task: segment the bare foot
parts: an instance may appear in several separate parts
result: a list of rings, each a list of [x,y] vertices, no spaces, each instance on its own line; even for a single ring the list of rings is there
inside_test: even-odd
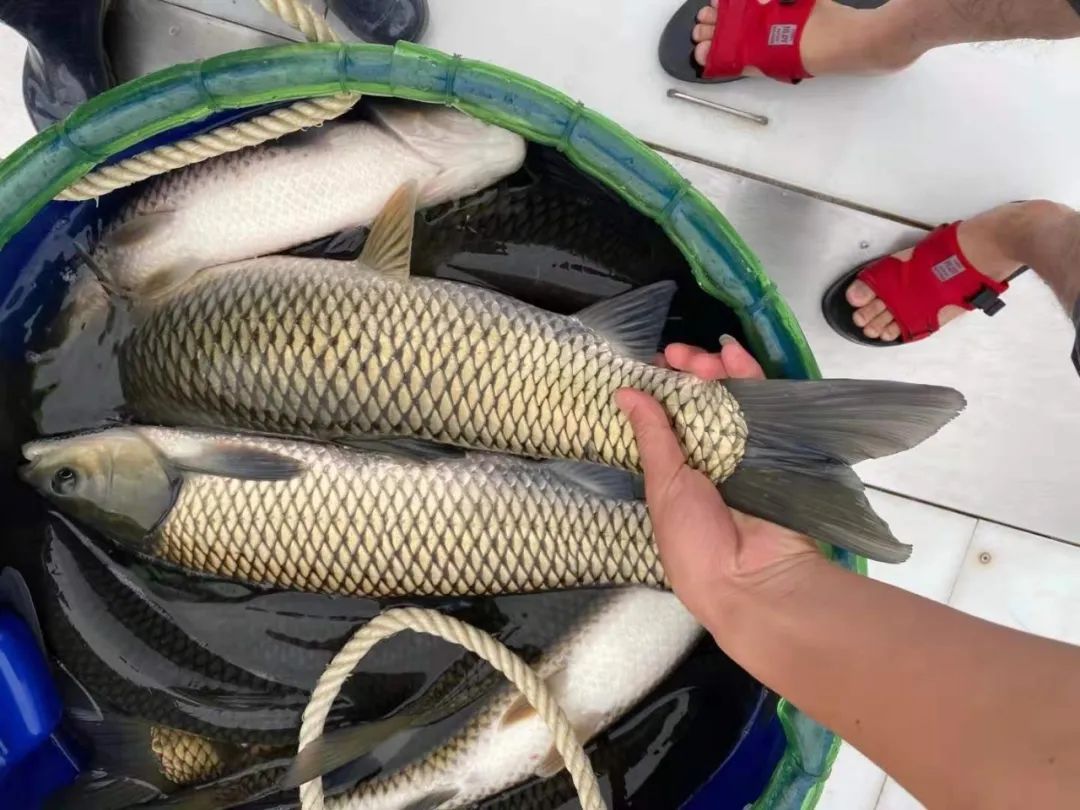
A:
[[[1023,263],[1014,258],[1011,246],[1017,243],[1015,237],[1025,219],[1041,215],[1042,200],[1000,206],[961,223],[957,235],[961,249],[970,262],[983,274],[998,281],[1003,281],[1016,272]],[[885,305],[864,282],[855,279],[846,291],[846,300],[856,309],[852,316],[854,322],[867,337],[888,342],[897,340],[900,336],[900,328]],[[946,306],[938,312],[938,321],[941,326],[968,311],[958,306]],[[892,255],[904,262],[913,254],[913,247]]]
[[[893,72],[909,65],[925,50],[907,36],[896,36],[891,22],[892,16],[879,9],[856,9],[828,0],[819,0],[809,15],[800,44],[800,50],[804,66],[811,75],[852,73],[867,74]],[[710,4],[702,8],[697,15],[698,24],[693,28],[694,56],[698,64],[705,65],[717,23],[717,0],[710,0]],[[743,75],[762,75],[758,69],[748,66]]]

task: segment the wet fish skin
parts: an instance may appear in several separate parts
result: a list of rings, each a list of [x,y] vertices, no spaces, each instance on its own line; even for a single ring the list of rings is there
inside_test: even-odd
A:
[[[582,739],[588,739],[606,728],[652,689],[673,669],[701,635],[700,627],[673,595],[636,587],[608,593],[603,602],[570,629],[566,638],[537,663],[537,671],[545,678]],[[405,810],[412,807],[437,807],[444,810],[468,806],[534,776],[553,773],[562,767],[553,755],[552,738],[535,713],[523,705],[518,694],[508,689],[492,700],[464,730],[428,756],[392,774],[365,782],[343,795],[326,799],[327,810]]]
[[[440,105],[365,101],[373,120],[340,120],[174,171],[145,183],[105,229],[91,257],[114,288],[133,293],[152,284],[159,273],[180,267],[195,269],[272,253],[347,227],[370,224],[391,194],[407,179],[420,183],[420,206],[434,205],[477,191],[519,168],[526,151],[522,137]]]
[[[201,271],[150,311],[125,342],[121,354],[121,379],[128,404],[145,422],[244,429],[322,438],[375,434],[417,436],[453,445],[480,447],[527,456],[577,459],[639,471],[638,451],[628,421],[617,411],[612,395],[623,386],[651,392],[668,410],[692,464],[720,482],[732,474],[742,454],[747,431],[737,404],[724,387],[633,359],[579,319],[547,312],[487,290],[431,279],[400,281],[350,263],[290,257],[268,257]],[[658,299],[650,311],[665,309],[672,290],[647,289],[630,294]]]
[[[156,725],[150,729],[150,748],[159,761],[162,774],[172,783],[177,786],[195,785],[219,777],[232,770],[246,766],[274,753],[272,749],[261,746],[240,747],[223,743],[176,729]]]
[[[61,508],[142,553],[195,571],[291,589],[381,597],[475,595],[528,592],[601,585],[638,584],[662,588],[665,582],[644,503],[627,495],[611,496],[589,491],[570,476],[579,469],[481,454],[425,461],[313,443],[161,428],[132,427],[28,444],[23,453],[32,461],[21,474]],[[73,476],[78,483],[70,494],[52,490],[58,475]],[[604,485],[613,474],[619,486],[630,484],[622,474],[589,469]],[[161,504],[160,511],[140,512],[149,504]]]
[[[308,694],[256,678],[206,652],[131,595],[124,596],[122,586],[114,582],[105,589],[95,573],[94,561],[55,533],[44,547],[47,583],[46,598],[40,608],[46,636],[62,665],[96,698],[124,714],[218,740],[293,744]],[[342,723],[340,712],[335,711],[335,724]]]

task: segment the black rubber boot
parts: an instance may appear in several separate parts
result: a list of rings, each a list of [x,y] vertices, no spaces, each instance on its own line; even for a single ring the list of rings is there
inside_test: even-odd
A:
[[[0,0],[0,20],[17,30],[29,43],[23,74],[23,89],[26,108],[35,127],[40,130],[65,117],[83,101],[109,88],[113,83],[103,44],[103,21],[107,0]]]
[[[369,42],[392,44],[400,40],[416,42],[422,34],[428,20],[428,10],[426,0],[328,0],[329,9],[356,35]]]

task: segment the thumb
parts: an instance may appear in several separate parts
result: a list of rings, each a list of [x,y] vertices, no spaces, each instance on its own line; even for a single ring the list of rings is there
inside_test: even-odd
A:
[[[629,420],[638,446],[641,464],[647,483],[651,480],[655,482],[670,481],[685,464],[685,454],[672,428],[668,415],[659,402],[649,395],[633,389],[621,389],[615,393],[615,403]]]

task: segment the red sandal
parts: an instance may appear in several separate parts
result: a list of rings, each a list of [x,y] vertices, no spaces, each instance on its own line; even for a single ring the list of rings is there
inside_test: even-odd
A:
[[[706,0],[688,0],[670,20],[660,39],[659,58],[664,70],[677,79],[694,82],[724,82],[739,79],[747,66],[754,66],[771,78],[793,84],[811,76],[801,62],[800,43],[805,23],[817,0],[769,0],[763,3],[758,0],[719,0],[717,11],[718,22],[704,70],[694,59],[691,35],[699,9],[708,4]]]
[[[955,305],[969,310],[980,309],[992,317],[1006,305],[998,297],[1009,288],[1008,282],[994,280],[979,272],[964,255],[957,238],[959,222],[939,227],[915,247],[912,255],[906,262],[891,256],[880,257],[853,269],[834,281],[822,298],[822,309],[825,319],[834,330],[847,339],[867,346],[888,347],[923,339],[940,329],[938,314],[944,306]],[[846,290],[856,278],[866,283],[885,304],[901,331],[900,341],[885,341],[869,337],[851,320],[855,309],[846,299]]]

